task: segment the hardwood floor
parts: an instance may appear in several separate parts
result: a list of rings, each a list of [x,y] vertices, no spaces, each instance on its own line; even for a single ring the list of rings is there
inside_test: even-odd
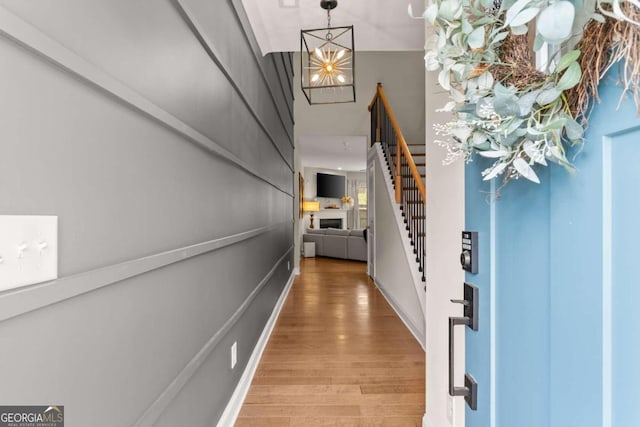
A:
[[[235,426],[364,426],[405,427],[420,426],[425,406],[425,356],[422,349],[367,276],[365,263],[318,258],[305,258],[301,265],[301,275],[297,277],[266,348]]]

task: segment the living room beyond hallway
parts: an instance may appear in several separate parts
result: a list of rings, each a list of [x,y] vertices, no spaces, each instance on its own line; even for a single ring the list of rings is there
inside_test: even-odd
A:
[[[235,426],[317,426],[321,425],[406,427],[420,426],[425,404],[424,381],[425,376],[424,351],[366,274],[366,263],[317,257],[302,259],[301,264],[301,275],[297,277],[284,305],[264,353]]]

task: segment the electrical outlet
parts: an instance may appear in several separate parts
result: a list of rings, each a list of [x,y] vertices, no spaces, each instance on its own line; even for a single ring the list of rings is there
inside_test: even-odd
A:
[[[447,418],[451,425],[452,423],[453,425],[453,414],[454,410],[453,408],[454,406],[453,397],[449,396],[447,398]]]
[[[231,369],[234,369],[237,363],[237,342],[234,342],[231,347]]]
[[[287,266],[289,272],[290,270],[290,261],[287,261]]]

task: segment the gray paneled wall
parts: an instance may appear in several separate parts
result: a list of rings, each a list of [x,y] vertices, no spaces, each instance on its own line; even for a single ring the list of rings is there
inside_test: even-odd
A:
[[[293,262],[293,104],[291,60],[287,54],[260,55],[239,0],[166,0],[151,2],[124,0],[58,0],[50,2],[0,0],[0,214],[59,215],[59,280],[0,294],[0,404],[63,404],[68,426],[188,425],[211,426],[217,422],[290,275]],[[238,342],[238,366],[230,370],[230,345]]]

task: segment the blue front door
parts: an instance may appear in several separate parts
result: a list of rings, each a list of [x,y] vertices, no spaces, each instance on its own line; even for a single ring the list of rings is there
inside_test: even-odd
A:
[[[640,267],[640,188],[640,122],[633,103],[627,100],[616,110],[621,90],[615,83],[615,76],[607,76],[601,85],[601,101],[592,114],[584,148],[575,159],[577,172],[574,176],[555,166],[539,174],[542,183],[538,185],[522,180],[510,183],[503,189],[499,201],[491,200],[500,183],[482,181],[480,172],[490,165],[477,157],[466,168],[466,230],[479,231],[479,272],[467,275],[467,281],[480,288],[479,331],[466,330],[466,370],[478,382],[478,409],[466,411],[466,427],[640,427],[640,406],[636,389],[640,381],[640,321],[637,314],[640,297],[640,275],[634,269]]]

